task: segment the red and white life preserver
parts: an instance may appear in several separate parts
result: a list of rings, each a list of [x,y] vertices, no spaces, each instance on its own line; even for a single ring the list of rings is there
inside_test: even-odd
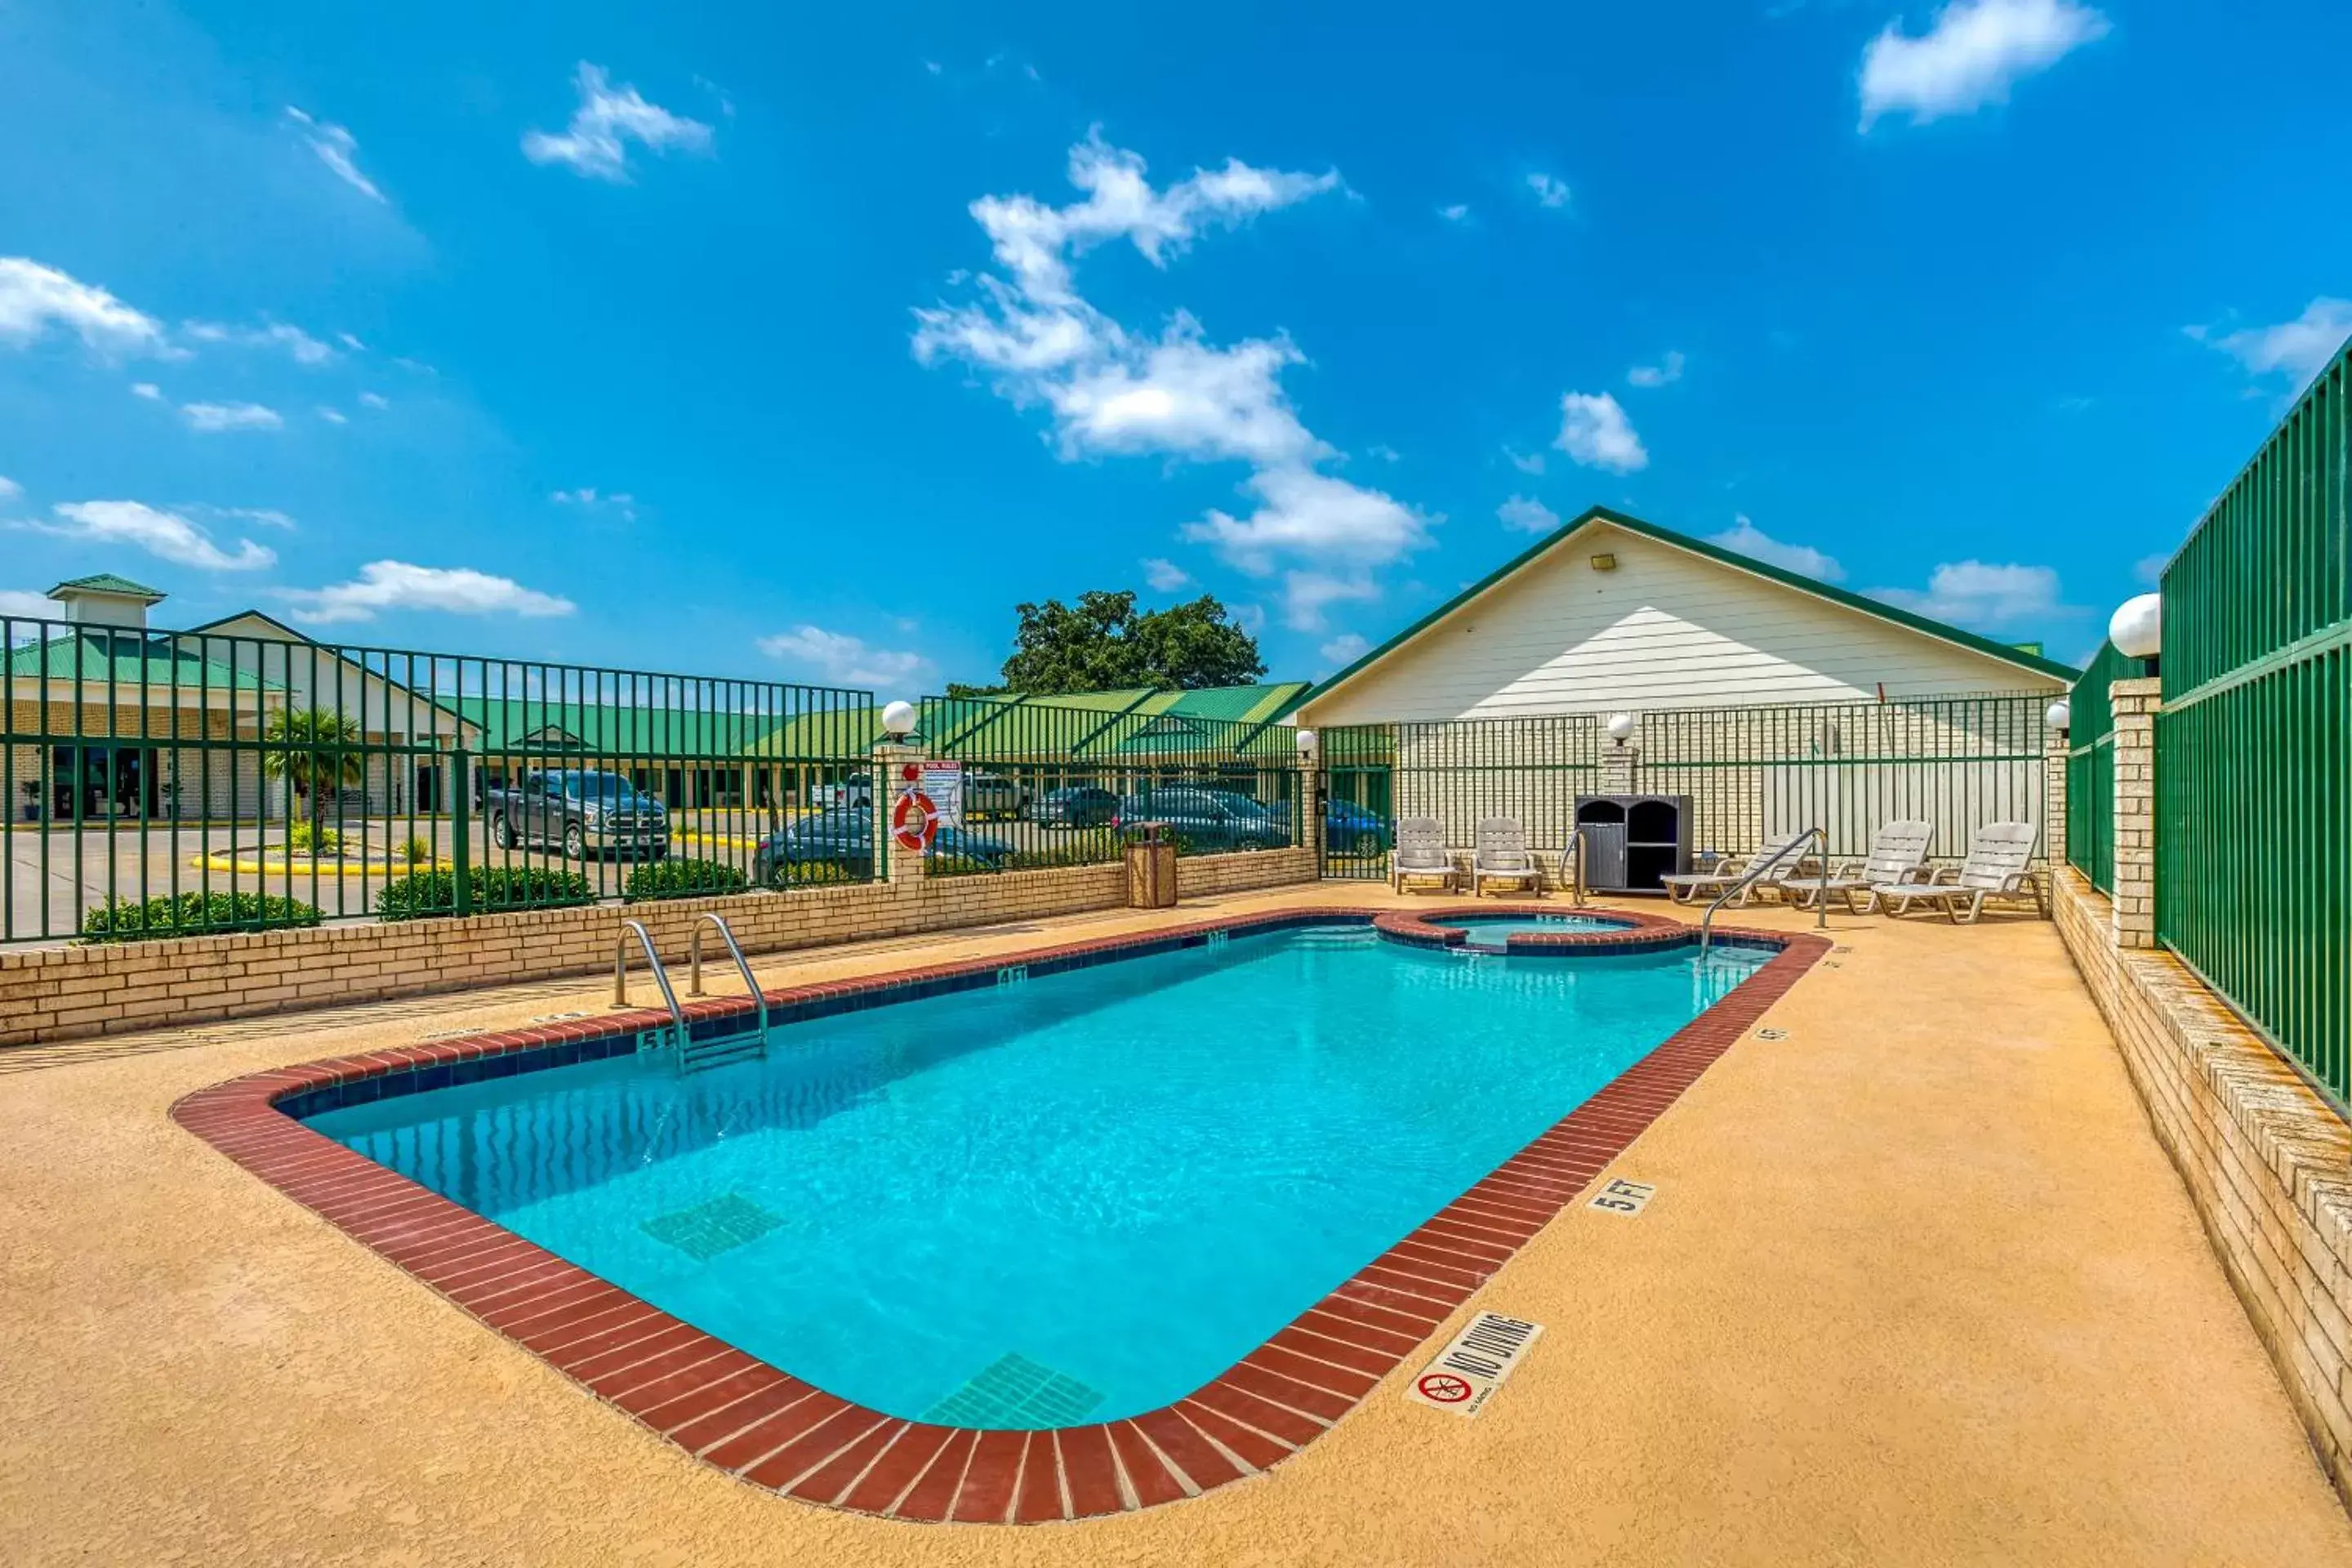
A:
[[[926,850],[935,838],[940,824],[940,812],[933,801],[921,789],[909,787],[898,795],[893,808],[891,821],[893,841],[900,848],[911,851]]]

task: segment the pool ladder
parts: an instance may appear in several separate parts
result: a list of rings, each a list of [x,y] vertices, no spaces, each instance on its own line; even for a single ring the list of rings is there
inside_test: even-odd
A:
[[[617,1006],[628,1004],[627,966],[630,935],[634,933],[671,1015],[679,1071],[688,1072],[765,1054],[769,1016],[767,1001],[726,921],[717,913],[706,912],[698,917],[689,942],[689,996],[704,995],[701,981],[702,931],[705,922],[716,928],[756,1005],[755,1028],[695,1041],[665,966],[645,925],[639,921],[625,920],[616,946],[614,1002]]]

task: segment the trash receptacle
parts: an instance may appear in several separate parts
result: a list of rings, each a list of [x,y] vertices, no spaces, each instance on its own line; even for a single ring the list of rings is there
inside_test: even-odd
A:
[[[1138,824],[1137,836],[1125,848],[1129,906],[1135,908],[1173,908],[1178,902],[1175,845],[1165,837],[1163,823]]]

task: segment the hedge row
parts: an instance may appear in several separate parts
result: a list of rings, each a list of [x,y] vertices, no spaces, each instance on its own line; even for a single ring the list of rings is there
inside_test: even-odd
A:
[[[323,917],[315,906],[290,899],[249,892],[189,892],[143,900],[120,896],[87,911],[80,927],[81,941],[91,943],[122,942],[194,935],[319,926]]]

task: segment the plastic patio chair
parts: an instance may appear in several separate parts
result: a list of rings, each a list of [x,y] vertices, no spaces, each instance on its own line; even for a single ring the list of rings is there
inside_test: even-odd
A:
[[[1528,848],[1523,826],[1516,820],[1507,818],[1485,818],[1476,823],[1471,879],[1474,898],[1482,896],[1485,884],[1488,879],[1522,884],[1539,896],[1542,890],[1540,868]]]
[[[1445,891],[1454,891],[1457,877],[1442,823],[1433,816],[1401,817],[1395,827],[1395,844],[1391,865],[1391,889],[1402,894],[1408,878],[1437,879]]]
[[[1890,915],[1901,917],[1916,902],[1940,906],[1953,923],[1974,923],[1988,899],[2032,896],[2040,903],[2030,862],[2040,832],[2032,823],[2006,822],[1983,825],[1974,830],[1968,854],[1959,868],[1942,868],[1927,882],[1901,882],[1874,885],[1873,891]]]
[[[1882,823],[1874,833],[1866,857],[1832,864],[1825,879],[1793,871],[1776,884],[1784,900],[1804,908],[1816,894],[1843,898],[1851,913],[1868,913],[1876,906],[1879,887],[1927,881],[1927,856],[1933,836],[1932,824],[1922,820],[1896,820]]]
[[[1672,901],[1691,905],[1704,893],[1721,893],[1755,871],[1755,879],[1741,889],[1735,904],[1744,907],[1761,886],[1778,887],[1785,878],[1793,877],[1812,840],[1811,829],[1802,829],[1767,843],[1751,856],[1728,858],[1711,871],[1666,875],[1661,879]]]

